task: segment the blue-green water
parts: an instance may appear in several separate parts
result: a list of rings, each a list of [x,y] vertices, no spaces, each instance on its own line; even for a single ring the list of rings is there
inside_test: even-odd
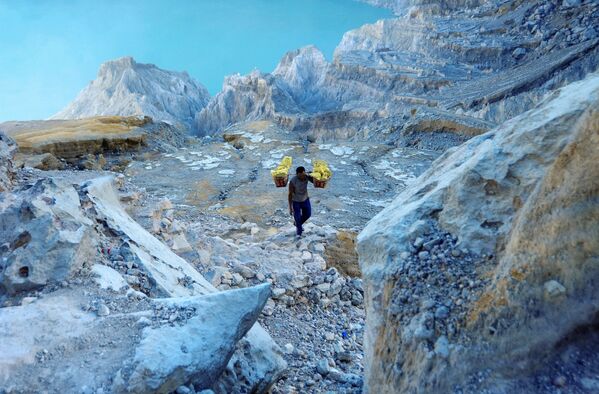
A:
[[[74,98],[78,92],[94,78],[101,62],[131,54],[138,62],[153,63],[164,69],[188,72],[207,87],[213,95],[220,90],[224,76],[239,72],[243,75],[255,68],[271,72],[285,52],[310,44],[317,45],[329,59],[344,32],[391,15],[388,11],[350,0],[92,0],[0,0],[0,121],[15,119],[43,119],[58,111]]]

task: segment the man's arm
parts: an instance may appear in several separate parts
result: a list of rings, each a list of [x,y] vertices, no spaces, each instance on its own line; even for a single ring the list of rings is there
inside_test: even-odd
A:
[[[314,183],[314,180],[312,176],[308,175],[307,174],[307,178],[309,182]]]
[[[289,211],[292,216],[293,214],[293,209],[292,198],[294,191],[294,187],[293,183],[289,183],[289,190],[288,197]]]

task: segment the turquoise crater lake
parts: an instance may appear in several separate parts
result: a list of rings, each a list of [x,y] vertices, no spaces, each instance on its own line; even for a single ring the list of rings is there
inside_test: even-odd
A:
[[[255,68],[271,72],[285,52],[310,44],[316,45],[330,59],[344,32],[392,15],[389,11],[351,0],[119,0],[49,0],[27,1],[0,0],[0,121],[13,120],[44,119],[63,108],[95,77],[99,66],[104,61],[128,55],[143,63],[153,63],[163,69],[187,72],[207,87],[212,95],[220,90],[224,76],[236,73],[246,74]]]

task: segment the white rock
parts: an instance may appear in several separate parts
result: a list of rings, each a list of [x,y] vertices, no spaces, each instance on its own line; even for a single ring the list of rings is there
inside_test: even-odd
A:
[[[437,356],[444,358],[448,358],[449,356],[449,343],[446,337],[444,336],[440,336],[437,340],[434,345],[434,351]]]
[[[210,388],[225,368],[235,349],[236,343],[253,325],[266,302],[270,292],[269,285],[260,285],[255,287],[195,297],[168,299],[161,301],[166,305],[195,308],[196,313],[182,325],[167,325],[154,328],[148,327],[144,329],[141,341],[137,347],[131,364],[132,372],[126,383],[128,391],[141,392],[159,391],[164,392],[173,391],[193,377],[195,387]],[[196,372],[203,371],[201,375]]]
[[[294,346],[290,343],[288,343],[284,345],[284,349],[287,354],[289,354],[293,353],[294,349]]]
[[[550,298],[552,298],[560,296],[566,293],[566,288],[556,280],[552,280],[545,282],[544,285],[543,284],[545,295]]]
[[[112,268],[101,264],[95,264],[92,268],[92,272],[95,276],[94,275],[94,280],[101,288],[106,289],[110,289],[115,291],[119,291],[124,288],[128,287],[127,283],[123,278],[121,274]]]
[[[119,59],[107,62],[101,65],[96,79],[80,92],[76,99],[65,108],[53,116],[52,119],[75,119],[103,115],[119,115],[123,116],[140,115],[146,115],[157,121],[165,121],[172,124],[183,124],[191,128],[194,115],[206,105],[210,97],[209,91],[184,72],[180,73],[162,70],[153,65],[137,63],[130,57],[124,57]]]

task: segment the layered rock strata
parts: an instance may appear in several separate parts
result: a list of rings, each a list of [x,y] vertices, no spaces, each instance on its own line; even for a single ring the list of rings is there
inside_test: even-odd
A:
[[[315,47],[308,47],[288,53],[272,73],[254,72],[246,76],[234,76],[226,78],[223,89],[196,117],[195,125],[199,134],[212,134],[243,120],[270,119],[290,129],[308,133],[309,138],[326,139],[338,138],[383,139],[396,140],[400,134],[431,130],[472,135],[479,134],[508,119],[533,107],[547,92],[583,77],[599,65],[599,33],[592,21],[599,17],[599,3],[592,1],[573,6],[568,2],[521,1],[514,0],[506,2],[451,1],[437,2],[388,2],[401,16],[376,22],[346,33],[336,50],[333,61],[329,63]]]

